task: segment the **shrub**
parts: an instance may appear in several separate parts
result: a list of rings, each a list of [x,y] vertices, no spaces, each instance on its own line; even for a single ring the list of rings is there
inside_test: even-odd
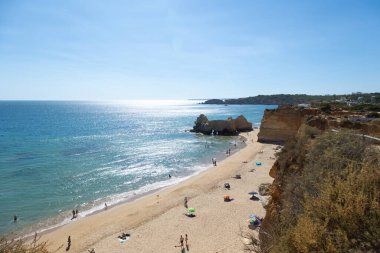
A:
[[[29,243],[22,239],[12,240],[8,240],[8,239],[4,237],[0,238],[0,253],[51,253],[51,251],[48,251],[47,246],[47,242],[40,242],[39,240],[40,238],[35,235],[32,241],[32,242]]]
[[[380,117],[379,113],[375,112],[371,112],[367,114],[366,117],[369,118],[379,118]]]
[[[275,203],[278,207],[277,217],[260,232],[260,238],[275,238],[272,240],[263,240],[261,247],[268,252],[374,252],[380,248],[380,160],[379,151],[352,132],[344,131],[337,133],[326,133],[312,140],[305,130],[296,139],[286,145],[278,158],[278,164],[282,173],[277,176],[275,181],[282,191],[279,202]]]

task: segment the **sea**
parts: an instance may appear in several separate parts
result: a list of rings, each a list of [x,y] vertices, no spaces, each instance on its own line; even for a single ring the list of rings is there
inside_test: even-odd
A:
[[[210,119],[222,119],[243,115],[256,126],[259,127],[264,110],[276,108],[276,105],[212,105],[200,104],[200,100],[137,100],[133,101],[108,101],[104,102],[74,101],[0,101],[0,235],[23,235],[56,227],[72,222],[72,209],[79,209],[78,219],[104,209],[106,202],[109,208],[117,204],[130,201],[151,192],[180,182],[208,168],[214,156],[219,161],[225,158],[226,149],[236,152],[245,145],[236,137],[208,136],[189,132],[198,116],[203,113]],[[18,222],[12,222],[15,214]]]

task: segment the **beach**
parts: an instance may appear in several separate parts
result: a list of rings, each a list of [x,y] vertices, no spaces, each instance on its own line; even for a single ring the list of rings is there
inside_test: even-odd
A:
[[[251,201],[248,192],[257,191],[260,184],[273,182],[268,172],[275,160],[269,158],[274,156],[273,145],[257,143],[257,130],[247,133],[243,133],[242,136],[247,139],[246,147],[206,170],[176,185],[168,187],[128,203],[116,206],[90,216],[79,219],[55,230],[42,235],[41,241],[48,241],[49,248],[58,252],[66,252],[68,235],[71,239],[71,246],[68,252],[88,252],[89,249],[94,248],[96,253],[103,252],[181,252],[180,241],[180,236],[188,235],[189,250],[193,252],[243,252],[244,244],[240,234],[248,232],[255,233],[255,231],[249,229],[247,220],[252,213],[261,217],[265,217],[265,210],[262,205],[262,201]],[[187,217],[184,202],[184,197],[188,197],[188,206],[196,209],[196,217]],[[130,239],[121,244],[117,236],[124,232],[131,234]],[[227,194],[234,200],[230,202],[224,202],[222,197]],[[225,181],[231,185],[230,191],[224,188]],[[262,161],[262,166],[256,166],[255,161]],[[241,179],[232,178],[237,174],[241,174]]]

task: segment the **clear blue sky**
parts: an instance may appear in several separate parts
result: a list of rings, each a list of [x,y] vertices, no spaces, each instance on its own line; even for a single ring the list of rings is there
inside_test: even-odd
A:
[[[156,1],[68,0],[61,1],[45,0],[0,0],[0,99],[91,99],[95,100],[118,99],[166,99],[243,97],[261,94],[295,93],[318,94],[340,94],[358,91],[367,92],[380,91],[380,0],[301,0],[297,1],[277,0],[216,1],[194,0],[182,1],[178,0]]]

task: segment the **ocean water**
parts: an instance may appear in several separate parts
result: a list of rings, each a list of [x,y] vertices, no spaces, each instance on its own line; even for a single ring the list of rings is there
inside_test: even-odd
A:
[[[211,119],[221,119],[242,114],[257,126],[260,122],[265,108],[273,108],[277,106],[247,105],[233,105],[229,106],[196,104],[200,101],[147,101],[82,102],[0,101],[0,235],[12,232],[27,233],[71,222],[71,209],[79,209],[81,217],[104,208],[104,203],[111,205],[126,201],[162,187],[177,183],[210,166],[212,157],[223,159],[228,148],[235,152],[241,145],[237,137],[207,136],[186,132],[192,127],[197,116],[203,112]],[[13,224],[13,215],[18,215],[18,222]],[[238,148],[234,148],[234,143],[238,143]],[[172,178],[167,178],[170,173]]]

